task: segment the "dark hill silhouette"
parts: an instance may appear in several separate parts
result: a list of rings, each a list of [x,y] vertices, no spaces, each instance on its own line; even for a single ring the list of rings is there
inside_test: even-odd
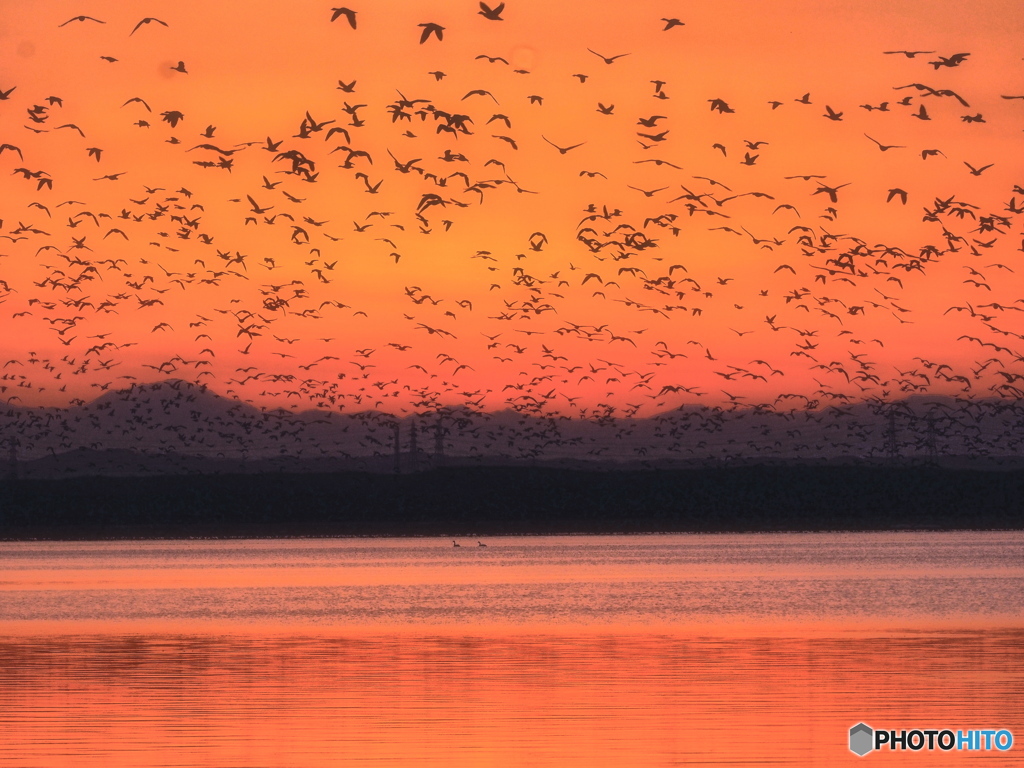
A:
[[[571,532],[845,530],[908,528],[1020,528],[1024,523],[1024,468],[1021,406],[997,400],[960,401],[950,398],[911,398],[890,404],[864,403],[837,408],[777,411],[688,406],[645,419],[605,417],[587,421],[506,411],[485,414],[460,407],[396,418],[388,414],[263,411],[182,381],[138,385],[68,409],[31,409],[8,406],[0,413],[0,434],[14,448],[0,492],[0,538],[233,535],[451,535]],[[397,465],[394,448],[396,424],[400,440]]]
[[[441,465],[486,464],[584,466],[599,468],[691,466],[705,464],[727,464],[931,462],[949,466],[1014,467],[1024,460],[1024,406],[1015,401],[916,396],[886,404],[867,402],[811,410],[796,408],[723,408],[689,405],[648,418],[623,418],[611,413],[589,420],[511,411],[479,412],[463,407],[396,416],[376,411],[349,413],[260,409],[187,382],[170,380],[105,393],[93,401],[68,408],[27,408],[9,404],[0,410],[0,444],[15,448],[18,471],[27,477],[180,473],[194,471],[291,471],[392,470],[397,424],[402,454],[412,454],[414,429],[416,458],[405,469]]]

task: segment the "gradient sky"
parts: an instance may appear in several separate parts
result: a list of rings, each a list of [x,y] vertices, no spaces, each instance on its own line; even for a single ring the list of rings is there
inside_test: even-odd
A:
[[[138,382],[183,378],[256,404],[402,413],[458,403],[590,415],[610,408],[649,415],[687,402],[773,404],[782,393],[818,403],[932,393],[1024,397],[1024,244],[1017,209],[1024,209],[1023,97],[1024,75],[1024,10],[1013,2],[838,2],[577,4],[508,0],[499,21],[486,19],[475,2],[379,2],[356,6],[356,29],[328,3],[39,3],[0,1],[0,290],[2,397],[24,405],[62,405]],[[443,39],[419,40],[426,22],[444,27]]]

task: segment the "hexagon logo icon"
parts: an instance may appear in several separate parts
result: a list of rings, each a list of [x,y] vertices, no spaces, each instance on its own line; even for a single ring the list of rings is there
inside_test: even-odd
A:
[[[849,735],[849,749],[855,754],[859,756],[864,756],[873,750],[873,729],[865,723],[861,722],[850,728]]]

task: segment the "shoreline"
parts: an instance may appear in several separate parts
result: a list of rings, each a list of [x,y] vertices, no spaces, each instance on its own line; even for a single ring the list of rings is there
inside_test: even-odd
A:
[[[793,642],[830,640],[838,642],[861,639],[901,637],[936,638],[963,636],[1016,641],[1024,635],[1024,622],[1001,617],[991,623],[955,617],[904,621],[887,617],[846,622],[820,620],[691,622],[605,623],[552,624],[544,622],[452,624],[427,623],[415,624],[369,624],[255,623],[216,621],[184,625],[176,621],[128,621],[110,622],[102,620],[0,622],[0,644],[14,645],[21,642],[58,639],[62,644],[87,646],[110,636],[155,637],[184,644],[207,637],[231,638],[235,641],[264,640],[269,637],[289,640],[299,645],[340,639],[373,643],[415,637],[467,641],[488,642],[496,639],[533,638],[569,639],[610,637],[646,639],[675,637],[689,641],[768,638]]]
[[[21,479],[0,484],[0,540],[91,540],[183,538],[472,537],[523,535],[883,531],[1024,530],[1024,471],[951,470],[931,467],[751,466],[727,468],[608,472],[538,467],[461,467],[390,476],[358,472],[289,474],[66,478],[59,480]]]
[[[1024,533],[1023,523],[1020,527],[996,528],[967,527],[953,528],[923,527],[838,529],[748,529],[703,531],[699,530],[567,531],[488,533],[477,532],[401,533],[367,533],[359,534],[325,531],[302,531],[274,530],[264,526],[237,526],[230,529],[205,529],[197,527],[185,529],[159,528],[151,526],[112,526],[104,528],[55,528],[49,527],[0,530],[0,543],[63,542],[113,542],[120,541],[153,542],[222,541],[291,541],[417,539],[475,540],[461,546],[473,550],[477,539],[494,540],[537,537],[651,537],[684,535],[701,536],[832,534]]]

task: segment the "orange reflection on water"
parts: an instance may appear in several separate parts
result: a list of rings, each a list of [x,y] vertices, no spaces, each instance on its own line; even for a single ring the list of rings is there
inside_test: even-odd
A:
[[[1016,631],[899,633],[837,637],[730,637],[636,634],[306,637],[239,636],[19,639],[0,644],[3,669],[0,762],[15,766],[49,764],[151,766],[350,765],[663,765],[682,763],[816,765],[856,763],[846,744],[848,727],[862,720],[880,728],[1008,728],[1019,736],[1024,730],[1020,707],[1024,634]],[[934,752],[926,755],[893,753],[873,757],[894,764],[926,759],[929,765],[963,765],[972,755]],[[1001,765],[1022,765],[1019,749],[999,754]]]
[[[1024,631],[1019,614],[1024,533],[923,533],[490,538],[484,548],[437,539],[47,543],[0,544],[0,764],[16,766],[323,766],[334,765],[665,766],[683,764],[854,765],[847,730],[861,720],[876,728],[1010,729],[1019,739],[1024,727],[1019,701],[1024,690]],[[986,754],[937,753],[873,756],[892,764],[964,765]],[[1022,765],[1019,748],[998,755],[1002,765]]]

